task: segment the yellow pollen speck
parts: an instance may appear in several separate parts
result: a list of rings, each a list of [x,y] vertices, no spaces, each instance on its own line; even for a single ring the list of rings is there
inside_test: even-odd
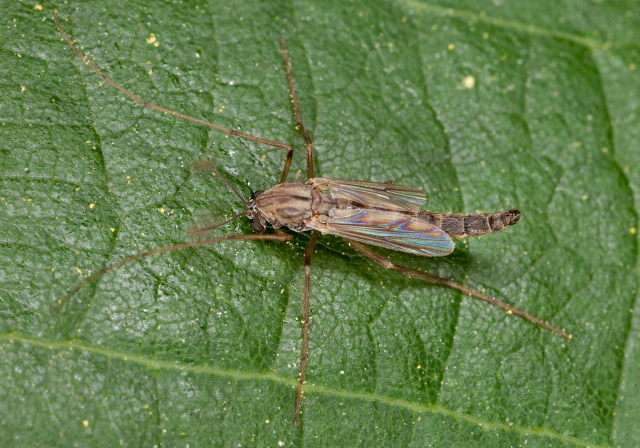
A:
[[[92,209],[96,206],[94,205],[96,204],[92,203],[90,205],[89,203],[89,208]]]
[[[513,311],[511,310],[507,310],[506,313],[507,314],[511,315],[512,313],[513,315]]]
[[[110,230],[111,232],[115,232],[115,228],[111,227]]]
[[[89,425],[89,421],[87,420],[83,420],[83,422],[82,423],[84,427],[88,427]]]
[[[419,365],[415,368],[420,369],[421,369],[421,365]]]
[[[23,56],[19,53],[17,53],[16,56],[20,58]]]
[[[470,75],[466,77],[465,77],[463,81],[463,87],[467,89],[472,89],[475,85],[475,77],[474,77]]]
[[[148,72],[149,75],[152,75],[153,73],[153,69],[150,69]]]
[[[575,141],[571,143],[572,146],[578,148],[576,147],[581,147],[583,144],[583,142],[579,141]]]
[[[359,17],[363,17],[364,13],[363,15],[363,12],[359,12],[358,15]]]
[[[407,21],[407,17],[402,17],[401,21],[402,23],[406,23]]]
[[[149,37],[146,40],[147,43],[149,44],[153,44],[157,42],[157,39],[154,33],[151,33]]]
[[[631,227],[629,230],[630,233],[634,235],[637,233],[637,229],[635,227]]]
[[[586,194],[585,193],[582,197],[581,195],[581,199],[584,201],[585,201],[590,197]]]
[[[629,65],[629,69],[633,71],[634,70],[636,69],[636,64],[632,63]]]
[[[42,5],[40,4],[36,4],[34,7],[35,10],[42,11],[43,9]]]
[[[268,420],[265,420],[265,423],[268,424],[270,423],[270,420],[266,419]]]
[[[76,272],[80,275],[84,274],[83,273],[83,272],[80,268],[76,268]]]
[[[489,37],[489,33],[485,32],[482,37],[485,39],[488,39]]]
[[[158,211],[163,214],[165,213],[165,209],[163,207],[159,207],[161,208],[158,208]]]
[[[449,44],[447,48],[450,52],[451,51],[455,49],[455,45],[453,44]]]

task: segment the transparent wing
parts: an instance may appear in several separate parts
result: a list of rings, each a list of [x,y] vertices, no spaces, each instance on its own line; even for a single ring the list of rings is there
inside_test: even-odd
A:
[[[454,249],[454,243],[450,237],[440,229],[418,218],[401,213],[380,210],[358,209],[334,209],[329,216],[317,215],[305,221],[308,226],[325,234],[330,234],[377,246],[424,256],[436,257],[449,255]]]
[[[364,208],[373,208],[383,210],[413,212],[417,212],[424,204],[426,200],[426,194],[419,188],[396,185],[392,183],[382,183],[366,182],[324,178],[311,178],[306,183],[323,190],[328,190],[332,197],[346,200],[358,204]]]

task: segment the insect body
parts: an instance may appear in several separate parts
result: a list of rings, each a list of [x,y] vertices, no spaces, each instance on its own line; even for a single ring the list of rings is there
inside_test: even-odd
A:
[[[262,231],[268,221],[275,229],[284,226],[299,232],[315,229],[324,234],[330,234],[373,245],[425,256],[442,256],[450,254],[455,247],[451,237],[458,238],[479,235],[501,230],[518,222],[522,216],[519,210],[489,214],[442,214],[418,211],[427,198],[420,189],[387,183],[377,183],[321,178],[312,178],[305,182],[290,182],[279,184],[268,190],[256,192],[250,202],[248,215],[255,231]]]
[[[379,183],[315,177],[313,162],[314,146],[302,122],[290,64],[284,40],[280,42],[297,126],[305,142],[307,161],[307,180],[303,182],[287,182],[294,150],[292,146],[254,136],[169,110],[143,100],[114,82],[91,63],[77,48],[62,28],[54,12],[53,18],[66,41],[74,51],[93,71],[118,90],[147,107],[224,131],[228,134],[270,146],[288,150],[280,183],[269,189],[255,192],[248,201],[208,162],[202,161],[192,164],[212,173],[223,181],[247,207],[245,211],[218,225],[194,230],[188,233],[204,233],[244,216],[249,218],[254,235],[238,234],[154,249],[131,256],[108,266],[85,278],[58,303],[58,310],[84,286],[109,271],[144,257],[181,249],[231,240],[257,240],[290,241],[293,236],[277,229],[284,226],[296,232],[313,231],[305,253],[302,332],[302,350],[296,402],[295,421],[296,425],[301,412],[309,344],[311,261],[319,233],[330,234],[346,239],[352,248],[383,267],[437,284],[452,288],[506,310],[568,339],[568,334],[510,305],[450,280],[395,264],[368,248],[365,244],[431,257],[449,255],[454,249],[453,238],[479,235],[501,230],[518,222],[522,216],[518,210],[487,214],[483,213],[468,215],[449,213],[440,214],[420,210],[426,199],[425,193],[418,188],[396,185],[392,182]],[[263,234],[268,224],[275,228],[275,234]]]
[[[267,221],[275,228],[285,226],[295,231],[317,230],[324,234],[330,234],[373,245],[424,256],[446,256],[454,250],[454,244],[451,238],[489,233],[517,223],[521,213],[516,210],[492,214],[463,215],[459,214],[439,214],[418,211],[425,201],[425,194],[417,188],[400,186],[390,183],[375,183],[322,178],[312,178],[305,182],[290,182],[279,184],[269,190],[257,192],[250,202],[248,215],[255,230],[263,229]]]

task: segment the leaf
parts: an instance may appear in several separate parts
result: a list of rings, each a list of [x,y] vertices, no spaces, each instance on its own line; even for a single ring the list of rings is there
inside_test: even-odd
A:
[[[638,100],[640,96],[639,20],[632,3],[561,5],[556,2],[414,2],[373,4],[253,2],[166,5],[137,1],[60,8],[64,27],[95,62],[119,83],[151,102],[255,135],[297,145],[291,179],[304,175],[303,141],[295,129],[278,44],[280,34],[287,39],[304,120],[316,143],[317,175],[405,184],[425,188],[429,210],[474,212],[519,208],[525,213],[521,224],[500,234],[462,242],[450,258],[428,259],[381,251],[396,262],[456,280],[504,300],[574,334],[569,342],[484,303],[374,267],[337,238],[323,237],[313,260],[311,346],[302,426],[292,425],[300,346],[302,258],[308,235],[299,235],[294,243],[232,242],[145,259],[112,272],[79,293],[59,315],[52,306],[86,274],[139,251],[186,241],[183,231],[197,219],[223,220],[243,207],[220,181],[189,170],[189,164],[205,153],[245,195],[277,184],[285,153],[141,107],[103,83],[72,54],[55,29],[46,6],[18,3],[5,7],[0,84],[0,226],[0,443],[4,446],[249,446],[638,446],[637,420],[640,409],[638,332],[637,195],[640,180]],[[237,221],[217,233],[250,233],[247,221]]]

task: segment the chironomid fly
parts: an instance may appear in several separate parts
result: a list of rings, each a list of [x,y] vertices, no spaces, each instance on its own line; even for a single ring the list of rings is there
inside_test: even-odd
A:
[[[429,282],[452,288],[506,310],[561,336],[570,339],[568,334],[512,306],[450,280],[397,265],[368,248],[363,243],[418,255],[433,257],[449,255],[454,249],[453,238],[480,235],[501,230],[518,222],[522,216],[518,210],[494,213],[461,214],[420,211],[426,200],[426,194],[418,188],[396,185],[391,182],[379,183],[314,177],[314,145],[302,121],[291,66],[283,38],[280,43],[296,124],[305,142],[307,165],[307,181],[287,181],[294,150],[290,145],[257,137],[160,107],[144,100],[115,83],[90,62],[76,47],[53,13],[54,20],[64,38],[76,54],[97,74],[108,83],[135,101],[153,109],[214,128],[235,136],[270,146],[287,150],[280,183],[269,189],[256,191],[249,200],[244,198],[216,168],[204,160],[194,163],[222,180],[246,206],[245,211],[220,224],[197,229],[190,233],[205,233],[244,216],[249,218],[254,235],[230,235],[155,249],[137,254],[105,267],[84,279],[57,304],[60,309],[79,290],[105,273],[141,258],[166,252],[229,240],[261,240],[290,241],[294,235],[279,230],[282,226],[296,232],[313,231],[305,252],[302,333],[302,349],[294,421],[298,424],[302,406],[309,342],[311,263],[319,234],[330,234],[344,238],[354,249],[386,269],[392,269]],[[274,229],[274,234],[263,234],[268,224]]]

